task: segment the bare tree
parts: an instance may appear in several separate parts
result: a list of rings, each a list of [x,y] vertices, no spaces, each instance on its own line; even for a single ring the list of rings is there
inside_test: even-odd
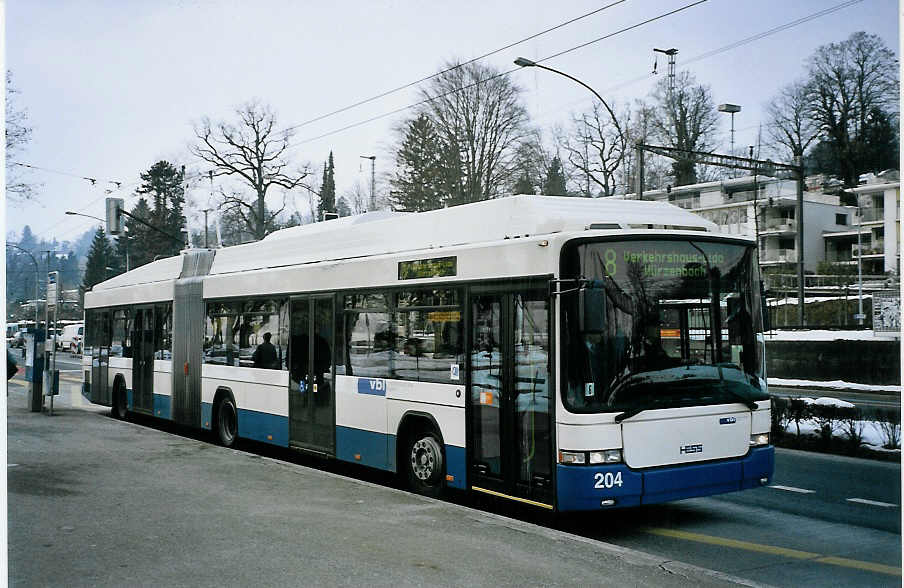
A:
[[[369,188],[364,186],[360,181],[356,181],[352,186],[344,191],[342,197],[348,205],[351,213],[355,215],[364,213],[367,209],[369,198]]]
[[[429,101],[424,106],[424,111],[436,128],[444,147],[443,164],[448,204],[459,204],[492,198],[507,190],[511,184],[512,162],[515,149],[526,132],[527,114],[521,99],[521,90],[497,69],[475,62],[456,67],[454,63],[447,64],[442,68],[450,70],[431,80],[430,85],[422,91],[422,97]]]
[[[628,129],[630,125],[630,112],[626,107],[622,113],[617,112],[614,105],[610,108],[595,102],[590,111],[573,117],[571,132],[561,137],[560,141],[571,167],[585,179],[583,193],[589,198],[591,189],[589,185],[591,181],[599,187],[603,197],[615,194],[618,172],[624,161],[629,148],[628,139]]]
[[[655,107],[641,99],[637,99],[631,113],[630,121],[626,130],[626,140],[628,148],[618,172],[616,185],[623,184],[625,192],[633,191],[633,184],[635,179],[637,162],[634,146],[638,141],[645,144],[655,142],[653,124]],[[651,189],[662,189],[668,182],[672,172],[670,159],[646,153],[644,165],[644,185]]]
[[[655,108],[651,122],[655,138],[669,147],[693,151],[707,151],[712,148],[715,134],[718,124],[718,114],[708,85],[696,84],[696,79],[690,72],[682,71],[677,74],[674,81],[674,86],[670,88],[668,78],[664,78],[657,83],[651,95]],[[697,183],[696,168],[693,159],[676,159],[672,165],[677,186]]]
[[[796,81],[782,88],[776,96],[772,98],[766,106],[767,124],[767,132],[771,140],[776,144],[786,148],[779,155],[784,159],[790,160],[795,154],[803,154],[811,143],[819,135],[819,128],[810,115],[811,106],[810,101],[810,89],[806,83],[801,81]]]
[[[15,104],[14,96],[19,93],[12,84],[12,73],[7,69],[6,78],[5,128],[6,144],[5,158],[6,164],[6,192],[10,200],[20,201],[30,199],[34,194],[34,186],[23,179],[18,166],[12,165],[13,161],[31,139],[32,129],[28,126],[27,113],[24,109],[18,109]]]
[[[284,196],[279,210],[269,211],[266,204],[266,198],[270,189],[276,186],[287,191],[300,186],[309,173],[307,167],[293,171],[287,171],[290,166],[287,155],[292,132],[274,132],[277,117],[268,106],[253,101],[236,108],[237,124],[222,122],[213,123],[205,116],[194,129],[198,143],[190,147],[191,153],[213,167],[213,177],[227,176],[237,180],[239,184],[252,190],[251,198],[242,192],[220,188],[221,210],[234,214],[244,222],[248,232],[256,239],[260,239],[278,228],[276,218],[285,210],[286,200]]]
[[[809,99],[811,106],[809,115],[835,150],[843,181],[848,185],[854,185],[864,151],[863,139],[873,111],[896,112],[898,99],[898,65],[894,54],[878,36],[857,31],[844,41],[821,46],[809,59]]]

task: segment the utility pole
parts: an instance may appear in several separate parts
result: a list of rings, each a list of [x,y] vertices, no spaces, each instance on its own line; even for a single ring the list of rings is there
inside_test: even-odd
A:
[[[635,145],[636,176],[635,179],[635,194],[637,200],[643,200],[644,182],[644,150],[642,141],[637,141]]]
[[[793,158],[793,163],[797,168],[795,173],[797,181],[796,185],[797,203],[797,229],[796,242],[798,262],[798,314],[799,324],[801,327],[805,326],[805,291],[804,250],[803,192],[804,178],[803,157],[802,153],[796,153]]]
[[[205,249],[209,248],[208,243],[208,214],[212,209],[203,209],[205,219],[204,224],[205,228],[204,237],[204,245]]]
[[[375,155],[365,156],[361,155],[360,158],[367,159],[371,160],[371,190],[369,207],[368,211],[373,211],[376,209],[375,192],[375,161],[376,157]]]
[[[675,72],[675,56],[678,52],[677,48],[663,49],[654,48],[653,51],[657,53],[662,53],[668,56],[668,88],[670,99],[674,88]]]

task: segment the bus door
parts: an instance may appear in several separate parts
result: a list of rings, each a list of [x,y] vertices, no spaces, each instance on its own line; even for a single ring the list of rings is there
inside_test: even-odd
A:
[[[290,445],[333,455],[335,450],[335,396],[333,372],[333,341],[334,308],[332,295],[296,298],[291,300],[289,355],[290,376],[289,381],[289,397]]]
[[[549,299],[546,288],[503,292],[472,289],[470,301],[470,362],[468,447],[469,447],[471,483],[473,489],[551,507],[553,503],[552,480],[552,389],[549,370]]]
[[[131,338],[132,344],[132,370],[133,410],[149,413],[153,413],[153,382],[154,360],[154,310],[152,306],[134,309]]]
[[[91,384],[90,393],[92,403],[108,406],[112,405],[112,395],[108,380],[109,355],[111,342],[111,311],[91,311],[92,347],[92,363],[90,380]]]

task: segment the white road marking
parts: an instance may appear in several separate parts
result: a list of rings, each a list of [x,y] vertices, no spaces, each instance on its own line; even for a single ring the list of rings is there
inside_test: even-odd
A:
[[[793,487],[778,485],[771,485],[770,488],[793,492],[797,493],[806,494],[815,493],[815,490],[804,489]]]
[[[882,502],[859,498],[847,498],[846,501],[888,508],[895,508],[899,506],[891,503]]]

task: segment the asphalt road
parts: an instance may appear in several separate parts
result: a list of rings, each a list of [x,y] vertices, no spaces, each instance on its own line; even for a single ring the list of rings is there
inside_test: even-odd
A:
[[[570,537],[583,537],[651,554],[660,559],[685,562],[758,583],[785,586],[899,586],[901,582],[901,464],[865,460],[778,449],[774,484],[767,488],[648,507],[568,517],[556,517],[501,501],[463,494],[452,494],[448,501],[526,523],[541,523],[543,528],[560,530]],[[324,462],[264,446],[247,445],[254,454],[277,458],[281,463],[298,464],[370,480],[384,487],[395,482],[379,473],[334,462]],[[73,385],[67,395],[57,400],[62,406],[71,403],[82,411],[96,414],[99,409],[83,402]],[[166,435],[167,426],[151,419],[141,419],[138,428],[152,434]],[[498,577],[490,575],[479,579],[478,584],[499,583]],[[194,433],[178,431],[180,435],[198,438]],[[172,457],[179,463],[181,452]]]

